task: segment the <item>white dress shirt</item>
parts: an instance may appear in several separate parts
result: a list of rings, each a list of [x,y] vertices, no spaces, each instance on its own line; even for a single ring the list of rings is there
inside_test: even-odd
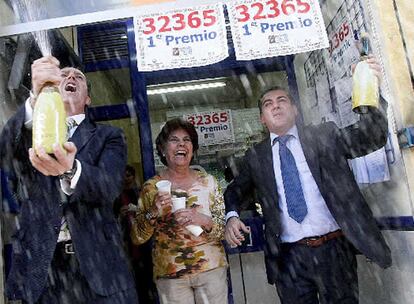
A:
[[[279,146],[279,141],[272,146],[273,168],[275,175],[276,182],[275,186],[278,194],[278,200],[280,211],[280,217],[282,229],[281,238],[282,242],[294,242],[306,237],[317,236],[325,234],[339,229],[338,225],[328,209],[326,204],[313,177],[305,158],[301,144],[299,140],[297,127],[295,125],[286,133],[293,136],[288,141],[286,145],[289,149],[294,157],[299,174],[303,192],[307,207],[308,212],[304,219],[300,224],[289,216],[287,209],[286,199],[280,167]],[[226,216],[226,220],[232,216],[239,216],[235,211],[229,211]],[[270,140],[272,145],[274,139],[278,137],[278,134],[270,133]]]

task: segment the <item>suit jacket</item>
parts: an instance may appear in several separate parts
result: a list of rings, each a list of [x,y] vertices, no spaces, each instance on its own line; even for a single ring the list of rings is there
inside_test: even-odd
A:
[[[337,128],[335,124],[331,122],[315,126],[298,126],[299,138],[309,167],[328,208],[348,240],[353,244],[355,248],[382,267],[388,267],[391,263],[391,256],[390,251],[383,238],[370,209],[360,191],[348,164],[347,159],[358,157],[367,154],[380,148],[385,145],[387,136],[387,121],[385,111],[376,109],[365,115],[361,115],[361,119],[358,123],[343,129]],[[270,140],[268,136],[265,140],[248,150],[242,162],[236,177],[226,190],[225,194],[226,212],[233,211],[239,211],[239,203],[244,194],[254,188],[257,192],[258,198],[262,208],[265,227],[265,235],[266,245],[264,249],[267,274],[269,283],[274,284],[278,269],[276,261],[280,250],[280,241],[281,227],[277,193]]]
[[[28,150],[31,145],[31,131],[24,127],[25,111],[24,106],[7,122],[0,137],[1,167],[10,175],[12,182],[12,189],[20,205],[16,232],[13,237],[13,253],[11,270],[6,282],[6,292],[9,299],[23,299],[30,303],[35,302],[41,294],[47,281],[48,270],[56,247],[62,216],[66,217],[74,246],[75,254],[79,262],[81,271],[95,292],[103,296],[107,296],[134,286],[134,280],[129,271],[127,262],[122,248],[119,230],[113,214],[112,205],[114,201],[121,192],[124,170],[126,163],[126,147],[123,134],[120,129],[109,126],[95,124],[89,120],[88,115],[78,127],[71,139],[75,144],[78,150],[76,157],[81,163],[82,171],[74,193],[69,196],[62,192],[58,177],[44,176],[33,167],[28,158]]]

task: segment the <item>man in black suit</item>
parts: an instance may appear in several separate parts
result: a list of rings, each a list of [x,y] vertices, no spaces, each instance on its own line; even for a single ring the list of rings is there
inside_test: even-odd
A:
[[[224,194],[226,206],[226,240],[232,246],[240,245],[247,228],[238,218],[239,206],[245,193],[255,189],[262,208],[265,227],[265,260],[268,282],[276,285],[277,291],[283,304],[338,303],[358,303],[357,268],[355,254],[358,251],[384,268],[391,265],[391,254],[374,219],[371,211],[361,193],[346,160],[367,154],[385,145],[387,136],[387,120],[384,108],[370,110],[369,114],[362,114],[359,122],[341,130],[332,122],[316,126],[302,126],[297,120],[298,111],[290,94],[280,87],[274,87],[263,94],[259,101],[262,122],[270,132],[269,136],[246,153],[239,172]],[[371,66],[378,74],[379,66],[372,57],[368,60]]]
[[[7,279],[6,288],[7,297],[11,300],[23,300],[23,303],[96,303],[102,304],[125,303],[138,303],[133,278],[130,272],[122,249],[120,235],[113,213],[112,204],[122,190],[123,173],[126,163],[126,147],[124,137],[120,129],[109,126],[96,124],[90,120],[87,114],[87,107],[90,101],[86,77],[80,70],[73,68],[59,68],[59,63],[54,57],[44,57],[32,63],[32,94],[25,104],[7,123],[0,136],[1,167],[10,177],[12,190],[20,206],[17,224],[17,230],[13,237],[13,250],[11,270]],[[46,83],[52,83],[59,87],[68,117],[75,121],[75,127],[69,131],[70,139],[64,145],[65,152],[55,144],[53,157],[40,148],[36,154],[32,147],[32,132],[31,127],[33,107],[36,102],[36,96]]]

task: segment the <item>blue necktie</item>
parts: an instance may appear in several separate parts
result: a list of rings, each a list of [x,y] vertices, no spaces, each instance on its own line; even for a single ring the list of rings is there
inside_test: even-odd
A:
[[[291,152],[287,147],[286,144],[292,135],[286,135],[275,138],[274,143],[279,140],[279,146],[280,166],[283,182],[285,193],[288,212],[289,216],[297,222],[301,223],[307,214],[307,208],[299,176],[298,170],[296,165],[295,160]]]

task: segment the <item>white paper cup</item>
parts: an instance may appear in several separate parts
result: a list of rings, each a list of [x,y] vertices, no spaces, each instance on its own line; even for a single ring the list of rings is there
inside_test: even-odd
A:
[[[187,228],[194,236],[198,237],[203,231],[203,230],[200,226],[194,225],[190,225],[186,226],[186,230]]]
[[[166,193],[170,194],[171,192],[171,182],[167,180],[161,180],[156,183],[156,186],[158,190],[158,192],[162,193]]]
[[[186,208],[186,198],[184,197],[172,197],[172,212],[174,212],[180,209],[182,209]]]

